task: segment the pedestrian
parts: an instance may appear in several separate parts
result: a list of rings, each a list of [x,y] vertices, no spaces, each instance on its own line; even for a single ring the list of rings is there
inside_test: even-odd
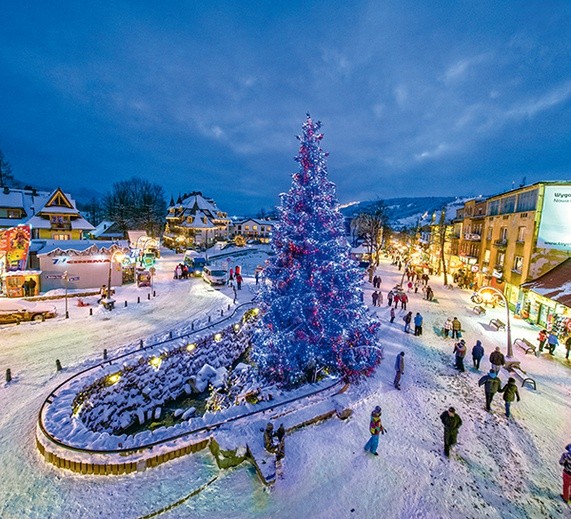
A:
[[[419,312],[417,312],[414,321],[415,328],[414,333],[415,336],[419,336],[423,334],[422,333],[423,318]]]
[[[380,406],[376,406],[371,415],[370,424],[369,428],[371,436],[364,448],[364,450],[370,452],[376,456],[379,456],[377,451],[379,440],[379,436],[382,432],[383,435],[386,431],[382,425],[381,420],[381,413],[382,411]]]
[[[491,412],[491,404],[494,397],[497,392],[501,390],[501,381],[497,374],[494,370],[490,369],[489,373],[480,378],[478,385],[480,386],[484,385],[485,394],[486,400],[486,411]]]
[[[394,296],[395,309],[398,308],[398,304],[400,301],[401,300],[401,296],[400,292],[396,292]]]
[[[234,278],[234,270],[235,269],[231,268],[229,270],[229,279],[231,282]]]
[[[454,349],[456,363],[455,361],[455,367],[461,372],[465,372],[464,362],[464,358],[466,354],[467,349],[465,343],[465,342],[462,338],[457,344],[456,342]]]
[[[405,333],[409,333],[410,331],[410,327],[412,319],[412,312],[409,311],[403,318],[403,319],[405,323],[404,327],[404,331]]]
[[[461,334],[461,322],[456,318],[458,317],[454,317],[452,321],[452,339],[456,338],[456,339],[460,338]]]
[[[555,348],[559,345],[559,342],[556,334],[552,331],[551,331],[547,339],[547,344],[549,351],[549,355],[554,355]]]
[[[413,283],[412,281],[408,281],[407,285],[408,289],[409,294],[411,292],[413,287]]]
[[[402,294],[401,292],[401,308],[404,310],[408,309],[406,308],[408,300],[408,296],[403,292]]]
[[[99,292],[100,297],[97,301],[98,304],[100,304],[103,299],[106,298],[107,294],[107,292],[106,285],[102,285],[102,286]]]
[[[174,275],[174,279],[180,279],[181,277],[181,268],[179,263],[175,268]]]
[[[433,301],[434,295],[434,293],[431,287],[430,286],[426,286],[426,297],[428,301]]]
[[[373,306],[377,306],[378,296],[378,294],[376,290],[372,293],[371,298],[372,296],[372,302]]]
[[[396,356],[395,366],[395,370],[394,387],[400,391],[400,381],[401,377],[404,373],[404,358],[405,352],[401,352]]]
[[[539,352],[542,352],[546,341],[547,341],[548,335],[547,330],[544,329],[539,332],[537,339],[539,342]]]
[[[243,280],[242,276],[239,272],[235,277],[236,277],[236,282],[238,291],[239,290],[241,290],[241,288]]]
[[[33,278],[29,278],[31,279],[28,279],[28,295],[31,296],[35,296],[36,294],[35,290],[36,286],[37,285],[35,280]]]
[[[274,443],[273,438],[274,434],[273,429],[273,424],[269,421],[264,431],[264,448],[269,452],[274,453],[276,450],[276,446]]]
[[[562,497],[565,502],[569,502],[571,499],[571,443],[565,447],[565,451],[562,455],[560,459],[559,464],[563,466],[563,490]]]
[[[23,296],[26,297],[29,295],[29,284],[28,280],[25,280],[23,283],[21,289],[22,287]]]
[[[394,294],[393,290],[390,290],[387,295],[387,306],[391,307],[392,305]]]
[[[568,336],[565,343],[566,353],[566,360],[569,360],[570,353],[571,347],[571,335],[569,336]]]
[[[418,290],[420,286],[420,283],[418,279],[414,282],[414,292],[417,293],[418,293]]]
[[[472,351],[473,364],[475,369],[479,371],[480,363],[480,362],[483,357],[485,352],[480,340],[477,340],[475,345],[473,346]]]
[[[498,373],[503,365],[505,364],[505,357],[501,352],[499,347],[496,347],[494,352],[491,353],[489,358],[491,365],[491,369]]]
[[[520,401],[520,397],[516,383],[516,380],[512,377],[510,377],[506,385],[499,391],[503,393],[503,397],[505,405],[505,409],[506,417],[509,418],[510,416],[510,408],[513,401],[517,398],[518,403]]]
[[[460,417],[456,412],[454,407],[450,407],[448,410],[443,412],[440,416],[440,418],[444,426],[444,452],[447,457],[449,457],[451,447],[456,444],[458,431],[462,424],[462,421]]]
[[[281,442],[285,436],[285,430],[284,425],[285,424],[281,423],[278,429],[275,434],[276,438],[277,438],[278,442]]]
[[[451,334],[452,330],[452,320],[449,318],[448,317],[443,326],[444,333],[444,337],[447,338],[448,338],[449,334]]]
[[[400,271],[402,267],[402,263],[399,259],[398,266],[398,270]]]
[[[395,318],[395,312],[394,308],[391,307],[390,312],[390,323],[393,323]]]
[[[379,289],[378,292],[377,306],[379,306],[379,307],[383,305],[383,296],[381,291]]]
[[[255,284],[258,285],[259,283],[259,270],[256,269],[255,272]]]

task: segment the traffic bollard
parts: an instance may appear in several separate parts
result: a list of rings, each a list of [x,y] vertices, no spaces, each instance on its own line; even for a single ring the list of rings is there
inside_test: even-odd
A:
[[[103,359],[106,360],[107,360],[108,356],[108,354],[107,349],[104,349],[103,352]]]
[[[60,371],[62,370],[62,366],[60,360],[58,359],[56,359],[56,371]]]
[[[151,298],[151,294],[149,292],[148,296],[148,300],[152,299]]]
[[[92,316],[93,314],[93,310],[91,307],[89,310],[89,315]]]
[[[137,302],[139,305],[140,301],[140,296],[138,296],[137,298]]]
[[[6,370],[6,383],[7,383],[11,382],[12,378],[11,374],[11,370],[12,369],[8,368]]]
[[[126,307],[128,306],[128,302],[126,300],[124,303],[125,308]]]
[[[143,349],[143,341],[141,338],[140,343],[140,348]]]

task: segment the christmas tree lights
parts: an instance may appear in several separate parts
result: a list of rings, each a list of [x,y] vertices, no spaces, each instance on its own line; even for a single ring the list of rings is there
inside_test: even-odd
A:
[[[343,217],[339,211],[334,185],[328,178],[326,160],[327,154],[320,146],[323,135],[320,131],[321,123],[313,121],[309,115],[301,130],[299,154],[295,157],[300,169],[292,175],[292,185],[289,192],[281,195],[280,217],[272,235],[272,247],[275,254],[266,269],[265,281],[260,293],[262,315],[259,326],[253,338],[252,355],[263,377],[284,387],[293,387],[315,379],[320,372],[342,377],[350,381],[355,381],[372,373],[382,357],[382,349],[378,344],[377,334],[380,324],[368,314],[363,301],[362,285],[363,277],[356,264],[350,257],[350,249],[344,234]]]

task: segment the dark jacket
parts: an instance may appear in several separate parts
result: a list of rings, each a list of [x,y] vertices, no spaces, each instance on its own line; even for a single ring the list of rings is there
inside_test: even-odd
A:
[[[570,475],[571,475],[571,450],[568,448],[562,455],[559,462],[563,467],[564,472],[565,472]]]
[[[444,426],[444,433],[445,437],[453,441],[450,443],[455,443],[457,435],[459,429],[462,424],[462,421],[459,415],[455,414],[452,416],[449,415],[448,411],[444,411],[440,416],[440,418]]]
[[[478,385],[480,386],[485,385],[485,393],[488,394],[493,395],[499,391],[501,391],[501,381],[498,376],[493,376],[488,374],[480,378]]]
[[[491,364],[497,365],[501,366],[505,364],[505,358],[504,356],[501,352],[495,351],[490,354],[490,358],[489,359]]]
[[[484,355],[484,349],[479,340],[478,340],[472,350],[472,354],[473,358],[477,359],[481,359]]]
[[[503,394],[504,401],[509,402],[513,402],[517,398],[518,403],[520,400],[520,398],[517,386],[516,386],[515,382],[509,382],[500,390]]]
[[[465,344],[461,343],[456,343],[453,351],[458,358],[464,358],[467,350]]]
[[[404,316],[403,319],[405,322],[405,323],[409,324],[411,322],[412,318],[412,313],[410,312]]]

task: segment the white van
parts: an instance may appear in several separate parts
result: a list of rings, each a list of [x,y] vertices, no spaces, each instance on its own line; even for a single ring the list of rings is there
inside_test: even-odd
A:
[[[210,266],[205,266],[203,269],[202,276],[204,280],[212,285],[222,285],[226,284],[228,277],[227,271],[221,268]]]

